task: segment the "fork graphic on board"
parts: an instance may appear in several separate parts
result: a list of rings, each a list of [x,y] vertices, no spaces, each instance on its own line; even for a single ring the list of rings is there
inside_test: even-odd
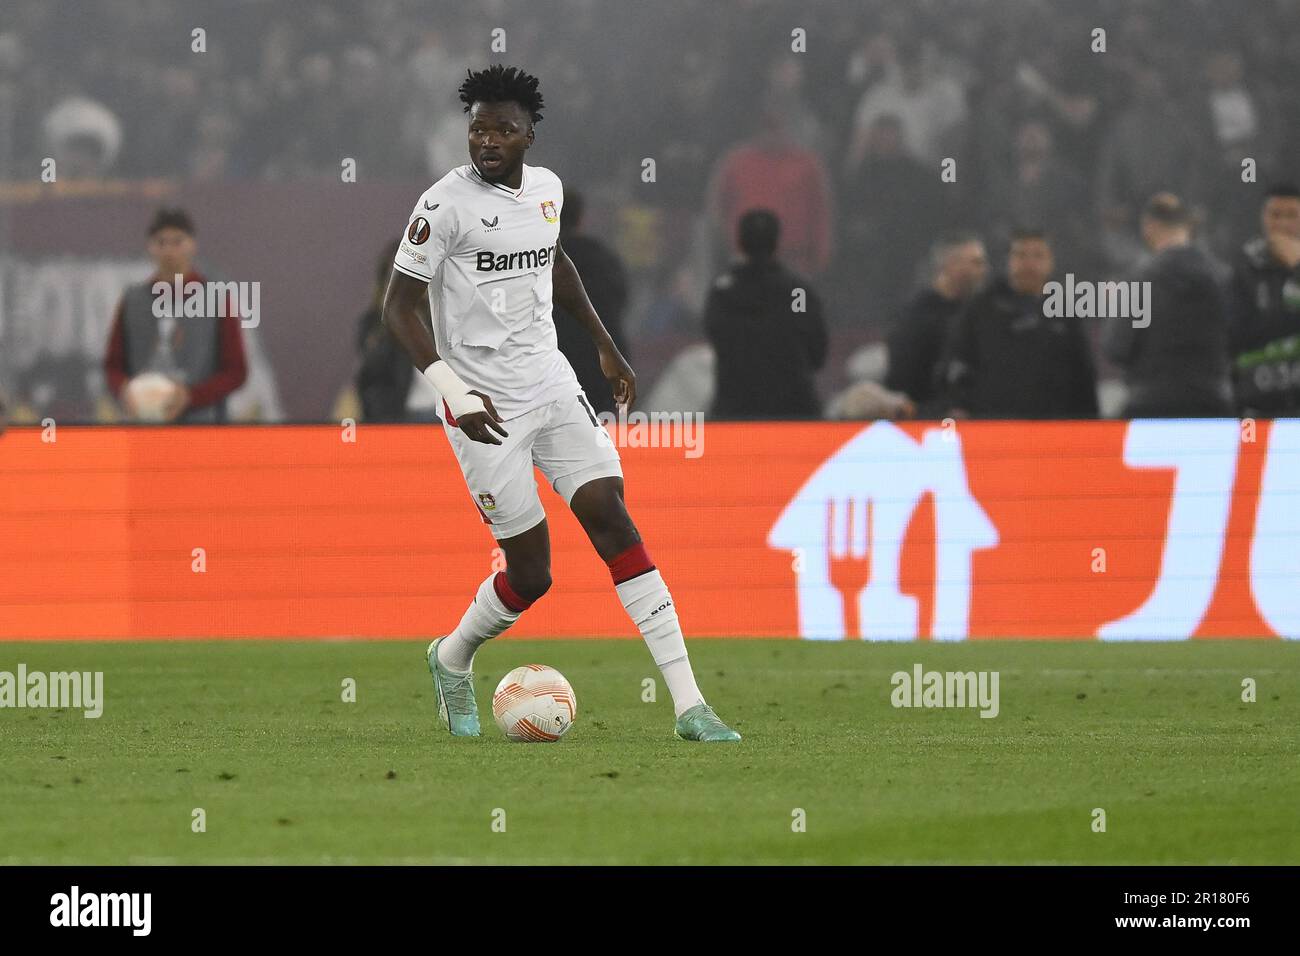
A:
[[[861,502],[851,497],[846,499],[831,499],[826,502],[826,540],[828,544],[828,566],[830,584],[842,595],[844,610],[844,632],[846,637],[859,638],[863,636],[859,597],[870,579],[873,526],[873,501]]]

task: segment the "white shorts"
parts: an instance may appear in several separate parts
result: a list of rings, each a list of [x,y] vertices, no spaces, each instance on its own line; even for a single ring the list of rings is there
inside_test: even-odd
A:
[[[500,437],[501,446],[472,441],[458,428],[444,422],[444,428],[475,504],[496,539],[509,538],[527,531],[545,518],[533,471],[534,467],[540,469],[556,492],[569,504],[576,490],[589,481],[604,477],[623,477],[618,452],[607,430],[599,422],[581,391],[568,398],[554,401],[503,423],[508,436]]]

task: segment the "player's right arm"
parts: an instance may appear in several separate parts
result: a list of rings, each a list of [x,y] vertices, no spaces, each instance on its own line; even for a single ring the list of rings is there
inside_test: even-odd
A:
[[[481,392],[470,389],[438,355],[432,332],[420,319],[419,306],[436,269],[449,252],[456,236],[455,211],[447,207],[437,216],[439,203],[431,204],[424,196],[414,210],[394,262],[382,309],[382,319],[414,364],[436,388],[461,431],[476,442],[502,444],[494,433],[507,436],[490,398]]]
[[[485,443],[502,444],[493,431],[504,437],[508,434],[501,425],[502,421],[490,398],[481,392],[469,389],[437,354],[435,343],[429,330],[420,319],[418,308],[420,301],[427,293],[427,282],[412,277],[395,268],[390,276],[383,307],[383,322],[402,346],[415,365],[436,388],[446,403],[459,428],[472,440]]]

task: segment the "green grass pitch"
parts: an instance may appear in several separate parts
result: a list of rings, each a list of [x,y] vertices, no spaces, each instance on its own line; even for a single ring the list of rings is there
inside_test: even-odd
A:
[[[740,745],[696,745],[674,740],[669,697],[641,641],[495,641],[481,651],[476,664],[484,737],[453,740],[436,724],[423,642],[0,643],[0,671],[103,670],[106,703],[99,720],[68,710],[0,709],[0,863],[309,863],[750,864],[876,863],[1300,864],[1300,671],[1297,647],[1277,640],[1104,645],[1096,642],[830,643],[737,640],[689,642],[695,669],[711,704],[746,737]],[[490,718],[490,692],[507,669],[530,661],[558,666],[575,686],[579,711],[574,729],[556,745],[507,743]],[[889,676],[918,662],[928,670],[1000,672],[1000,715],[987,720],[971,709],[894,709]],[[1242,679],[1257,681],[1257,702],[1242,702]],[[658,702],[642,702],[644,679],[655,678]],[[342,701],[343,679],[356,680],[356,703]],[[1093,808],[1106,811],[1106,832],[1093,832]],[[205,811],[206,832],[192,832],[194,808]],[[795,810],[804,810],[807,832],[794,832]]]

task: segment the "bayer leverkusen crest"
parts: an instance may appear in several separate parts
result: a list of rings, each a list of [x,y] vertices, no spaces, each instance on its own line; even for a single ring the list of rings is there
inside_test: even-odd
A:
[[[554,202],[549,200],[540,203],[541,212],[548,223],[556,223],[559,218],[559,214]]]

